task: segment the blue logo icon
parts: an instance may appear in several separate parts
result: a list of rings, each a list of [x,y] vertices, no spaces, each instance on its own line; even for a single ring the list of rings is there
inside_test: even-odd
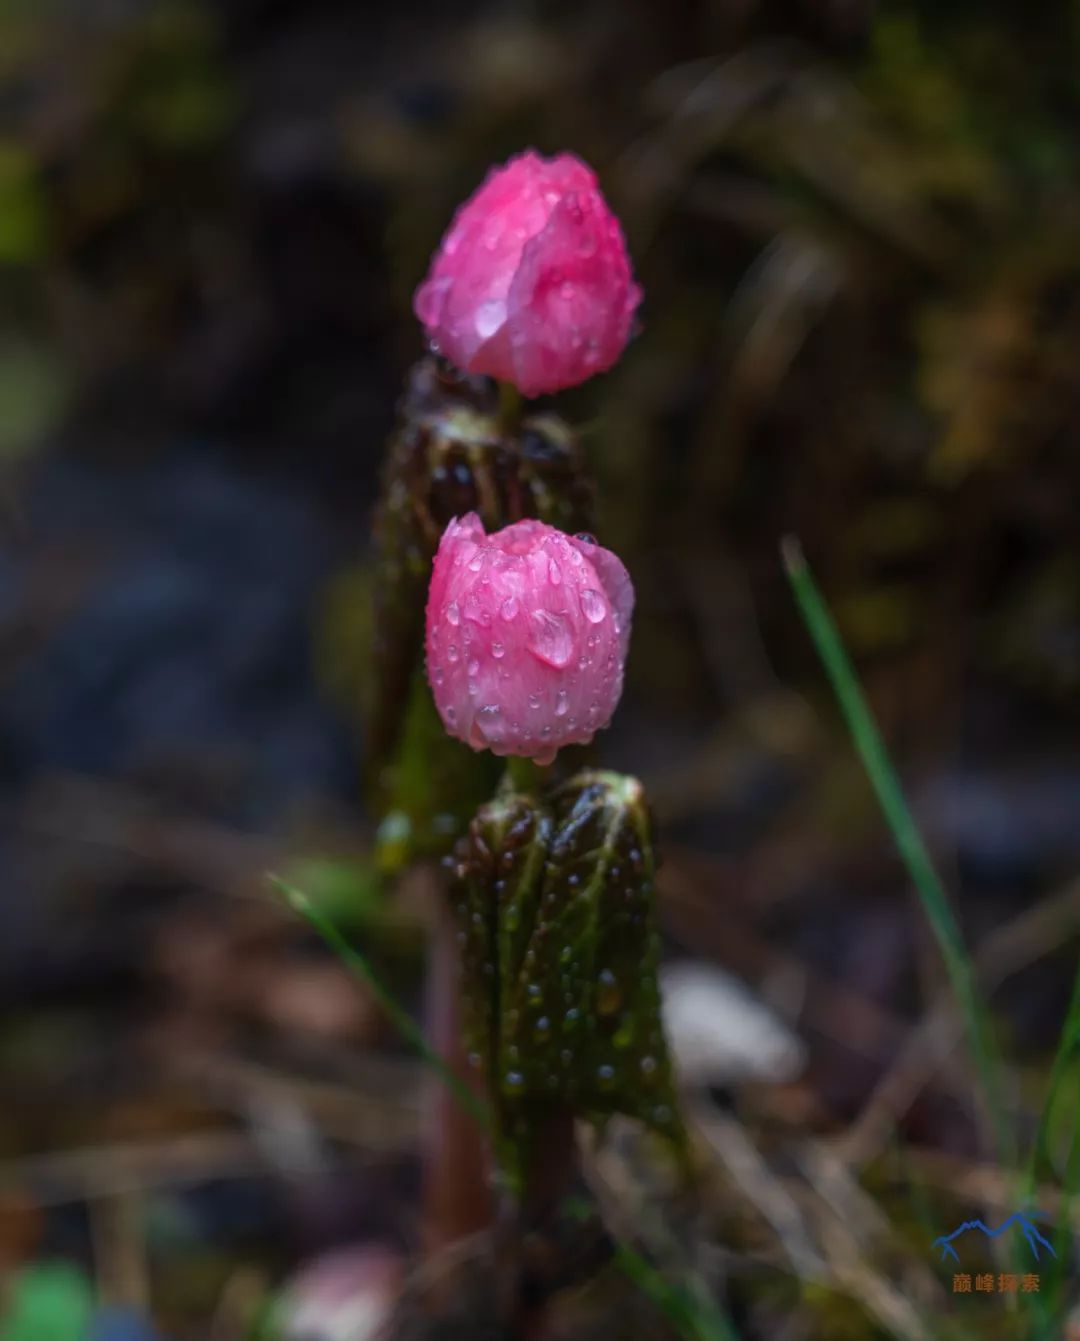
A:
[[[966,1221],[950,1233],[935,1240],[931,1247],[941,1249],[943,1263],[950,1256],[959,1264],[959,1258],[952,1242],[969,1230],[978,1230],[989,1239],[996,1239],[1014,1226],[1019,1226],[1036,1260],[1040,1259],[1040,1247],[1044,1248],[1056,1259],[1056,1253],[1052,1245],[1028,1216],[1020,1211],[1010,1216],[995,1229],[990,1228],[980,1219]]]

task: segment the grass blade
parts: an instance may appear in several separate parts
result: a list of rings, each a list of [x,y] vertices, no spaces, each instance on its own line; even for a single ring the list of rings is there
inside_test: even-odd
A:
[[[385,987],[365,957],[348,943],[340,931],[311,901],[304,893],[273,873],[269,873],[268,878],[283,895],[291,907],[309,923],[342,961],[369,989],[397,1031],[447,1087],[464,1110],[484,1128],[489,1129],[492,1123],[487,1107],[457,1075],[445,1060],[429,1046],[421,1030],[409,1014]]]
[[[914,885],[937,942],[969,1036],[972,1051],[996,1137],[999,1156],[1008,1167],[1015,1163],[1015,1143],[1002,1100],[1002,1065],[957,922],[940,879],[914,821],[892,763],[836,627],[797,541],[790,537],[782,543],[783,562],[798,607],[826,671],[853,742],[875,792],[897,848]]]

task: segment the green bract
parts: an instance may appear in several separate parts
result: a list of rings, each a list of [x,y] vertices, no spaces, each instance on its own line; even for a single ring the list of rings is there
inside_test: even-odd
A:
[[[654,859],[648,807],[639,781],[613,772],[585,771],[543,796],[504,794],[480,809],[455,854],[453,891],[461,946],[466,1041],[474,1064],[483,1069],[495,1113],[500,1158],[511,1183],[519,1183],[531,1140],[546,1116],[559,1109],[597,1120],[618,1112],[637,1119],[681,1144],[682,1136],[661,1020],[657,975],[659,948],[654,905]]]

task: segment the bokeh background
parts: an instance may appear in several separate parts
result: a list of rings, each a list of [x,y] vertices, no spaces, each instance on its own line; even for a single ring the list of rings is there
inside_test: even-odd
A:
[[[0,0],[0,1093],[0,1261],[9,1300],[3,1341],[66,1341],[90,1294],[152,1317],[161,1338],[259,1336],[289,1280],[315,1264],[385,1281],[420,1241],[417,1143],[422,1076],[369,997],[266,885],[268,869],[288,874],[361,942],[410,1009],[423,995],[423,922],[408,888],[379,885],[361,790],[372,502],[404,372],[422,352],[410,296],[456,203],[511,151],[572,149],[593,163],[626,229],[645,296],[640,334],[617,369],[558,402],[579,425],[600,485],[600,538],[627,559],[640,599],[626,697],[601,755],[645,780],[663,836],[662,920],[670,956],[706,970],[681,996],[687,1082],[717,1165],[692,1228],[690,1257],[750,1338],[917,1336],[910,1301],[959,1335],[1017,1334],[999,1300],[955,1301],[926,1238],[980,1208],[1011,1210],[1002,1174],[986,1157],[937,955],[786,586],[778,543],[798,534],[830,602],[948,884],[1007,1051],[1017,1122],[1032,1127],[1069,996],[1080,916],[1080,160],[1080,11],[1068,0],[1029,6],[969,0],[606,0],[368,5],[351,0]],[[660,1313],[600,1294],[579,1305],[564,1335],[635,1336],[678,1335]],[[608,1179],[666,1215],[637,1148]],[[335,1304],[315,1301],[319,1341],[368,1335],[332,1329]]]

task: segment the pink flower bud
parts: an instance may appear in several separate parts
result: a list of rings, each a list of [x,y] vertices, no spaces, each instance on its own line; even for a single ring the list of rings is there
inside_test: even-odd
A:
[[[571,153],[545,159],[530,150],[491,171],[479,189],[459,208],[415,296],[414,309],[434,347],[465,372],[484,374],[515,384],[525,396],[536,396],[573,386],[614,365],[626,345],[641,291],[634,281],[622,231],[602,195],[593,170]]]
[[[549,763],[562,745],[590,742],[596,730],[608,725],[621,694],[634,600],[631,579],[619,558],[585,535],[573,537],[537,520],[522,520],[488,536],[475,513],[449,523],[435,556],[426,614],[427,674],[446,731],[475,748]]]

